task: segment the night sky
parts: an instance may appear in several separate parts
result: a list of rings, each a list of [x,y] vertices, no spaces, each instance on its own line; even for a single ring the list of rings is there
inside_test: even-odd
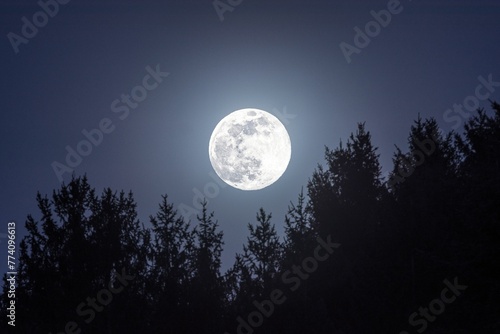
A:
[[[260,206],[272,213],[279,232],[283,231],[283,219],[290,201],[294,202],[319,163],[323,163],[324,145],[334,148],[356,130],[357,122],[365,122],[379,153],[384,176],[392,169],[392,156],[396,145],[405,149],[410,126],[417,117],[435,117],[443,131],[460,130],[472,107],[490,107],[487,98],[500,101],[500,2],[492,0],[432,1],[304,1],[232,1],[231,9],[219,14],[211,1],[146,1],[69,1],[43,23],[44,16],[36,16],[41,24],[36,33],[25,28],[31,39],[22,37],[25,16],[30,23],[41,8],[36,1],[3,0],[0,5],[1,37],[1,108],[0,220],[4,234],[8,220],[18,222],[18,242],[25,233],[23,225],[28,213],[40,218],[35,199],[36,193],[50,194],[62,184],[54,169],[54,162],[66,165],[67,146],[75,150],[79,142],[86,139],[83,133],[100,127],[107,132],[72,169],[76,176],[86,175],[99,194],[104,187],[133,192],[138,205],[139,218],[148,225],[148,216],[156,212],[163,193],[177,206],[192,207],[196,192],[203,192],[209,183],[223,184],[215,175],[208,156],[208,142],[213,129],[222,118],[234,110],[250,107],[266,110],[281,119],[291,137],[292,155],[287,171],[276,183],[260,191],[247,191],[217,186],[217,195],[209,200],[209,210],[214,211],[224,235],[223,269],[229,267],[248,236],[247,223],[253,223]],[[381,10],[392,10],[390,21],[385,17],[384,27],[369,24],[370,43],[356,36]],[[122,102],[122,96],[134,93],[141,101]],[[0,255],[6,252],[5,238],[0,238]],[[67,183],[71,178],[71,171],[60,176]],[[490,86],[477,91],[475,87],[488,81]],[[461,112],[453,105],[469,103]]]

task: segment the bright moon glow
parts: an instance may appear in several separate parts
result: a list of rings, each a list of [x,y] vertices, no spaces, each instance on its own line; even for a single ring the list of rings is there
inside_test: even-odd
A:
[[[273,115],[265,111],[252,108],[247,108],[235,111],[223,118],[216,126],[211,136],[209,146],[209,155],[211,163],[218,176],[229,185],[242,190],[259,190],[272,184],[280,178],[287,168],[291,155],[291,144],[289,136],[283,124]]]

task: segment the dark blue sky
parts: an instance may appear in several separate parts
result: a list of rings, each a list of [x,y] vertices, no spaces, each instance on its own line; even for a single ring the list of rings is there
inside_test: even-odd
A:
[[[49,195],[61,184],[52,166],[55,161],[66,165],[67,145],[74,150],[85,137],[82,131],[101,127],[111,133],[94,137],[99,144],[73,168],[76,175],[88,174],[89,182],[100,191],[105,187],[134,191],[141,221],[156,212],[162,193],[177,205],[193,206],[194,188],[203,192],[206,185],[213,181],[208,153],[208,142],[213,128],[226,115],[239,108],[253,107],[269,111],[277,116],[286,112],[291,116],[283,121],[292,141],[292,157],[287,171],[276,183],[260,191],[246,192],[225,186],[210,200],[209,209],[214,211],[224,233],[225,246],[224,263],[229,266],[248,236],[247,223],[254,223],[256,212],[261,206],[273,214],[275,224],[280,232],[289,200],[294,201],[317,165],[323,161],[324,145],[334,148],[355,129],[357,122],[365,122],[379,151],[384,175],[390,170],[394,144],[404,148],[411,124],[418,116],[435,117],[444,131],[459,129],[468,112],[453,110],[453,104],[467,103],[489,108],[488,100],[475,98],[481,77],[494,83],[479,90],[479,96],[500,100],[500,30],[500,2],[492,0],[432,1],[423,0],[383,1],[321,1],[315,0],[261,1],[243,0],[220,18],[211,1],[180,0],[176,1],[72,1],[60,5],[57,13],[43,22],[44,18],[36,1],[3,0],[0,5],[1,39],[1,163],[0,232],[4,234],[8,220],[17,221],[19,238],[24,232],[24,223],[27,213],[40,217],[35,200],[36,191]],[[378,30],[372,30],[369,44],[351,54],[349,63],[340,46],[343,42],[355,46],[355,27],[365,31],[365,25],[375,18],[369,12],[385,10],[393,10],[390,22]],[[23,40],[23,16],[32,24],[34,15],[40,26],[36,35],[26,27],[24,33],[35,35]],[[122,94],[134,94],[141,102],[122,102]],[[6,239],[0,238],[0,255],[6,252]],[[151,77],[144,77],[155,70],[170,73]],[[63,180],[68,181],[71,173],[64,173]]]

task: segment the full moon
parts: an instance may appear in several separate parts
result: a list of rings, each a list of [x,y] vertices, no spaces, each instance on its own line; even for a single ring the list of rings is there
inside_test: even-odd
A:
[[[272,184],[280,178],[287,168],[291,155],[291,144],[289,136],[283,124],[273,115],[261,109],[247,108],[235,111],[223,118],[216,126],[211,136],[209,144],[209,155],[212,166],[219,177],[225,182],[233,187],[243,190],[259,190]]]

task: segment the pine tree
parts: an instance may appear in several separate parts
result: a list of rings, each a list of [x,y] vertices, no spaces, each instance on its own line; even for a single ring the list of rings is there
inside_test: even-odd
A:
[[[345,243],[349,240],[358,242],[363,236],[374,231],[380,223],[376,207],[384,194],[380,167],[376,150],[371,143],[371,134],[365,130],[364,123],[359,123],[357,134],[351,134],[346,146],[344,148],[341,141],[338,148],[331,150],[326,146],[325,151],[325,158],[328,168],[318,167],[308,185],[308,193],[310,201],[310,209],[316,224],[320,224],[316,228],[320,234],[331,234],[337,241]]]
[[[308,210],[305,196],[302,189],[298,197],[297,204],[290,203],[287,214],[285,216],[285,238],[283,247],[284,249],[284,263],[282,267],[286,270],[293,264],[298,263],[305,257],[310,255],[312,251],[312,247],[317,243],[315,240],[315,232],[312,226],[313,225],[312,218]]]
[[[497,269],[500,265],[500,203],[500,104],[492,102],[493,115],[488,115],[485,110],[481,109],[465,124],[463,136],[454,136],[461,156],[460,175],[463,181],[460,188],[454,190],[462,199],[456,209],[462,218],[463,223],[457,226],[453,246],[450,251],[454,254],[453,260],[459,270],[467,269],[467,276],[463,274],[469,281],[471,286],[476,286],[475,294],[481,297],[481,303],[468,300],[464,302],[464,310],[462,315],[457,315],[453,320],[465,327],[472,327],[471,324],[490,332],[500,332],[500,323],[498,319],[500,308],[495,300],[500,290],[500,277]]]
[[[326,168],[319,166],[308,183],[309,209],[312,215],[315,232],[324,238],[330,236],[332,240],[343,245],[334,258],[326,263],[320,272],[316,286],[321,286],[323,291],[311,292],[325,297],[325,307],[337,326],[345,331],[369,330],[367,323],[354,322],[353,314],[364,314],[369,309],[376,309],[373,303],[367,302],[362,303],[358,300],[370,290],[370,285],[379,280],[374,263],[380,262],[381,255],[379,235],[384,223],[383,219],[384,215],[382,203],[387,193],[382,182],[381,169],[378,159],[377,149],[372,145],[370,133],[365,130],[365,125],[360,122],[356,133],[351,134],[345,146],[341,143],[336,149],[332,150],[326,147],[325,152]],[[370,282],[365,278],[370,277]]]
[[[191,287],[193,273],[194,247],[194,234],[190,227],[189,223],[185,221],[183,217],[178,215],[172,203],[168,203],[168,196],[164,195],[155,216],[150,216],[154,238],[150,254],[150,261],[151,267],[148,279],[148,296],[152,303],[151,324],[151,330],[155,332],[180,333],[187,328],[190,321],[186,316],[188,312],[188,292]]]
[[[101,332],[116,332],[126,328],[133,330],[140,327],[143,314],[141,310],[141,285],[139,281],[127,282],[127,286],[109,300],[105,300],[106,305],[99,305],[95,311],[90,312],[90,306],[86,305],[88,298],[96,298],[99,291],[116,285],[116,279],[126,271],[126,277],[137,277],[137,272],[144,270],[145,262],[144,240],[145,235],[136,218],[135,204],[131,194],[125,196],[123,192],[118,196],[107,189],[99,199],[88,183],[86,177],[72,179],[70,183],[53,192],[51,199],[37,195],[37,201],[42,216],[40,221],[29,215],[26,222],[28,235],[22,240],[20,248],[18,292],[19,308],[23,310],[19,318],[19,324],[22,332],[58,332],[64,329],[67,323],[73,321],[82,329],[89,330],[99,328]],[[131,304],[125,308],[120,301],[127,299]]]
[[[256,227],[249,223],[248,227],[250,235],[247,239],[247,244],[243,246],[242,262],[250,274],[253,282],[253,299],[260,299],[268,293],[274,279],[279,271],[283,252],[282,245],[277,234],[274,224],[271,224],[272,215],[265,212],[261,207],[256,217],[257,221]]]
[[[218,227],[218,223],[214,218],[214,212],[208,213],[207,208],[207,202],[205,199],[202,204],[202,214],[197,216],[199,224],[195,227],[195,235],[196,239],[194,253],[194,262],[193,283],[190,296],[188,300],[192,306],[192,319],[197,319],[197,321],[192,323],[191,332],[218,333],[222,331],[223,323],[223,316],[225,301],[225,294],[222,276],[220,272],[221,266],[221,256],[223,249],[223,231],[217,231]]]

